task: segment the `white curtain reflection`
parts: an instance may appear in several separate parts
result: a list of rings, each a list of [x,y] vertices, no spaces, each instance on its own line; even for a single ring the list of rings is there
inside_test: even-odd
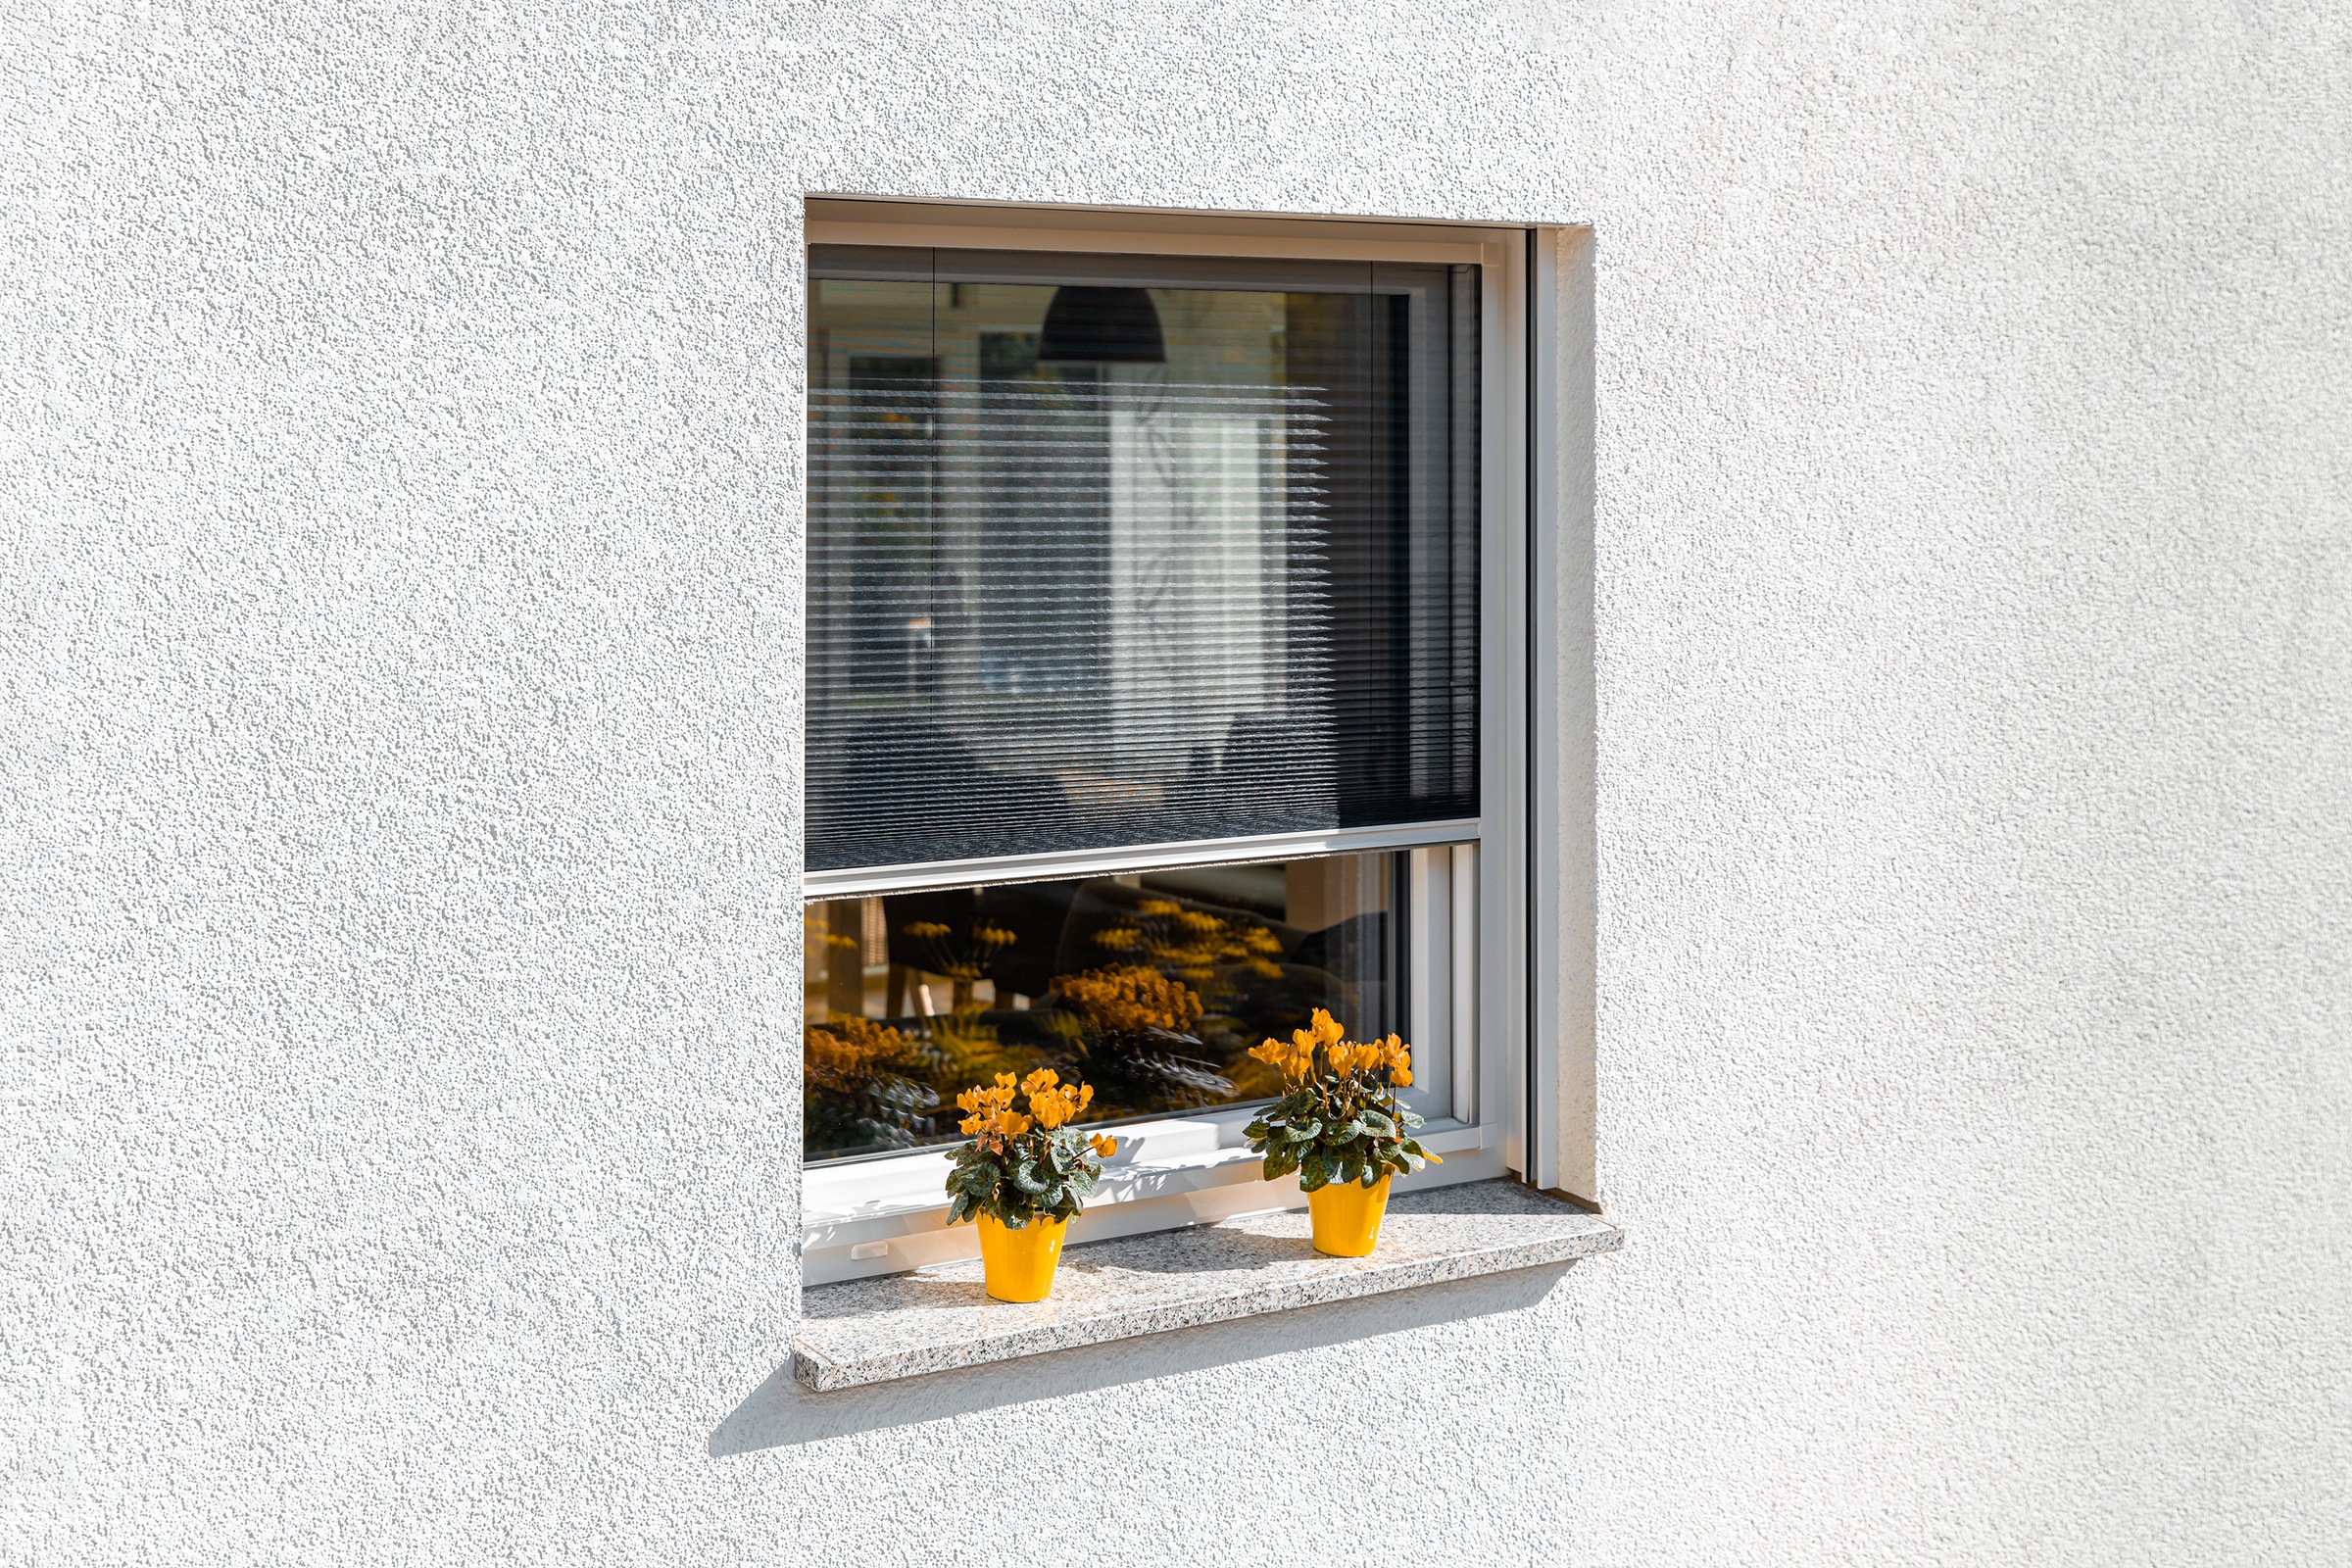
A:
[[[1297,808],[1331,805],[1337,795],[1321,707],[1307,690],[1329,660],[1326,610],[1292,571],[1292,541],[1311,504],[1294,508],[1292,424],[1302,397],[1292,389],[1219,386],[1173,381],[1166,366],[1120,366],[1106,379],[1108,497],[1108,685],[1116,750],[1188,761],[1191,780],[1261,763],[1271,736],[1282,738],[1284,804]]]

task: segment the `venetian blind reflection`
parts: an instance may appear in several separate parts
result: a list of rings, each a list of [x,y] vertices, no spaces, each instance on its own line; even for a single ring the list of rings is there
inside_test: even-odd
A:
[[[824,275],[821,247],[811,316],[808,865],[820,869],[1202,839],[1468,814],[1475,810],[1475,528],[1461,526],[1465,438],[1444,412],[1467,282],[1424,268],[1388,293],[1226,287],[1128,289],[1159,329],[1159,360],[1081,359],[1044,333],[1057,284]]]

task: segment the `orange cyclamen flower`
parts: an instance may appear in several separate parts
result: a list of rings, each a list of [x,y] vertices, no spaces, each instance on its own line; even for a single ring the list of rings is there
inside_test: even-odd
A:
[[[994,1086],[969,1089],[957,1095],[956,1104],[967,1113],[958,1126],[964,1134],[977,1137],[985,1145],[1000,1148],[1004,1141],[1017,1138],[1031,1129],[1033,1119],[1013,1111],[1011,1106],[1016,1091],[1016,1083],[1011,1074],[999,1073]]]
[[[1062,1085],[1054,1069],[1039,1068],[1019,1083],[1020,1092],[1027,1097],[1030,1113],[1038,1125],[1050,1132],[1076,1119],[1091,1102],[1095,1093],[1091,1085]],[[1011,1084],[1010,1075],[1000,1075],[1001,1083]]]
[[[1325,1009],[1317,1008],[1308,1027],[1294,1031],[1289,1043],[1269,1038],[1249,1053],[1251,1057],[1278,1067],[1291,1082],[1303,1083],[1314,1077],[1318,1050],[1332,1074],[1342,1079],[1373,1070],[1387,1070],[1392,1086],[1408,1087],[1413,1083],[1409,1048],[1394,1033],[1381,1040],[1357,1043],[1344,1039],[1344,1029]]]

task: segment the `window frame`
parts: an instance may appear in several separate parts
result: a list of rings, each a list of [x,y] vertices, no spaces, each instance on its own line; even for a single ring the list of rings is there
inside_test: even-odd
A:
[[[1530,858],[1539,832],[1529,810],[1539,754],[1530,735],[1543,699],[1530,632],[1538,602],[1531,555],[1530,277],[1540,259],[1523,226],[1066,209],[810,197],[800,254],[802,285],[809,290],[808,246],[829,244],[1366,261],[1475,263],[1481,267],[1480,814],[1450,821],[840,870],[803,871],[798,902],[894,892],[1392,850],[1407,852],[1416,888],[1437,855],[1452,850],[1449,889],[1475,887],[1473,910],[1456,893],[1447,924],[1453,1015],[1447,1035],[1457,1054],[1457,1085],[1472,1088],[1472,1119],[1433,1121],[1423,1139],[1446,1162],[1397,1181],[1399,1190],[1521,1174],[1544,1187],[1544,1172],[1529,1170],[1529,1111],[1545,1088],[1528,1045],[1541,1002],[1532,983],[1531,939],[1539,932]],[[803,1283],[814,1285],[977,1255],[976,1232],[945,1225],[947,1147],[800,1165]],[[1073,1243],[1304,1205],[1294,1180],[1263,1184],[1240,1132],[1252,1112],[1221,1108],[1120,1125],[1122,1151],[1069,1235]],[[801,969],[804,921],[794,921],[794,970]],[[1407,1007],[1419,1008],[1429,987],[1412,985]]]

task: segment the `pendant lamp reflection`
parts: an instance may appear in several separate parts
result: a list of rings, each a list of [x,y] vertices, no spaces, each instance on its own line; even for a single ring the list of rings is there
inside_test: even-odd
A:
[[[1057,289],[1045,317],[1037,358],[1039,363],[1071,362],[1137,364],[1165,364],[1166,356],[1159,318],[1147,289],[1066,285]]]

